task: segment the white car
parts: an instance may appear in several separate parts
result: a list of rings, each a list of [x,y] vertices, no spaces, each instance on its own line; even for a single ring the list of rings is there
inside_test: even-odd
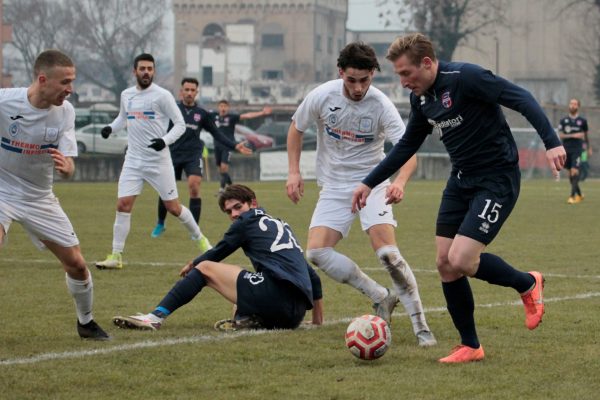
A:
[[[105,124],[89,124],[75,131],[78,151],[79,155],[86,153],[126,154],[127,146],[127,133],[125,129],[118,132],[114,132],[106,139],[102,138],[100,133]]]

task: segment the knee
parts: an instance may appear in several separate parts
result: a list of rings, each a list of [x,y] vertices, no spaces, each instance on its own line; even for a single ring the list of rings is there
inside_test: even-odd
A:
[[[306,252],[306,256],[309,261],[317,267],[321,269],[326,268],[329,260],[333,254],[333,248],[328,247],[326,248],[308,249]]]
[[[181,206],[179,202],[177,201],[166,201],[168,202],[164,202],[165,207],[169,213],[175,216],[179,216],[181,213]]]
[[[130,213],[132,209],[133,203],[129,201],[121,199],[118,199],[117,204],[117,211],[119,212]]]
[[[216,263],[209,261],[202,261],[202,262],[198,264],[195,268],[196,269],[206,278],[208,278],[213,274]]]
[[[76,253],[63,260],[63,264],[65,272],[70,276],[74,277],[78,277],[80,278],[87,275],[87,266],[85,261],[81,253]]]

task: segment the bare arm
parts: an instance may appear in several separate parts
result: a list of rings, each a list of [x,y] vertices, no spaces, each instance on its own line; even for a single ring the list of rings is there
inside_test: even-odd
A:
[[[388,188],[386,194],[387,199],[385,204],[394,204],[398,203],[403,200],[404,194],[404,189],[406,184],[412,175],[416,171],[417,165],[417,158],[416,153],[401,167],[397,176]]]
[[[73,158],[64,156],[58,149],[50,148],[49,151],[54,163],[54,167],[57,173],[64,179],[68,179],[72,177],[74,173],[75,168]]]
[[[240,115],[240,120],[252,119],[254,118],[263,117],[272,113],[272,108],[267,106],[268,107],[264,107],[262,111],[252,112],[245,113]]]
[[[303,195],[304,185],[302,177],[300,173],[300,160],[303,138],[303,133],[297,129],[294,121],[293,120],[288,131],[287,143],[288,163],[288,179],[286,185],[288,198],[294,203],[298,203]]]

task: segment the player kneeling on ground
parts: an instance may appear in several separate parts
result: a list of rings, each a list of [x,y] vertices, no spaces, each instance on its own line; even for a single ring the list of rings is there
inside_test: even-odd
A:
[[[167,316],[190,301],[206,286],[210,286],[238,307],[233,320],[219,321],[214,327],[220,330],[233,330],[253,328],[280,329],[293,329],[298,327],[308,309],[313,309],[312,324],[322,324],[322,292],[320,278],[306,261],[299,245],[288,224],[267,214],[265,210],[257,206],[256,194],[246,186],[234,184],[226,188],[219,198],[219,206],[233,222],[221,241],[213,248],[183,267],[180,273],[182,277],[151,313],[125,317],[114,317],[113,322],[121,328],[151,330],[158,330]],[[220,262],[238,249],[242,248],[257,272],[250,272],[238,266]]]

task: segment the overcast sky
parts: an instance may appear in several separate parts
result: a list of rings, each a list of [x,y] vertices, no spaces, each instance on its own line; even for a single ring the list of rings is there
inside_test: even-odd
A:
[[[347,28],[353,30],[384,30],[384,25],[384,21],[378,17],[380,12],[385,11],[385,8],[379,7],[375,7],[376,0],[349,0]],[[385,29],[386,30],[397,30],[402,29],[398,22],[398,24],[392,24]]]

